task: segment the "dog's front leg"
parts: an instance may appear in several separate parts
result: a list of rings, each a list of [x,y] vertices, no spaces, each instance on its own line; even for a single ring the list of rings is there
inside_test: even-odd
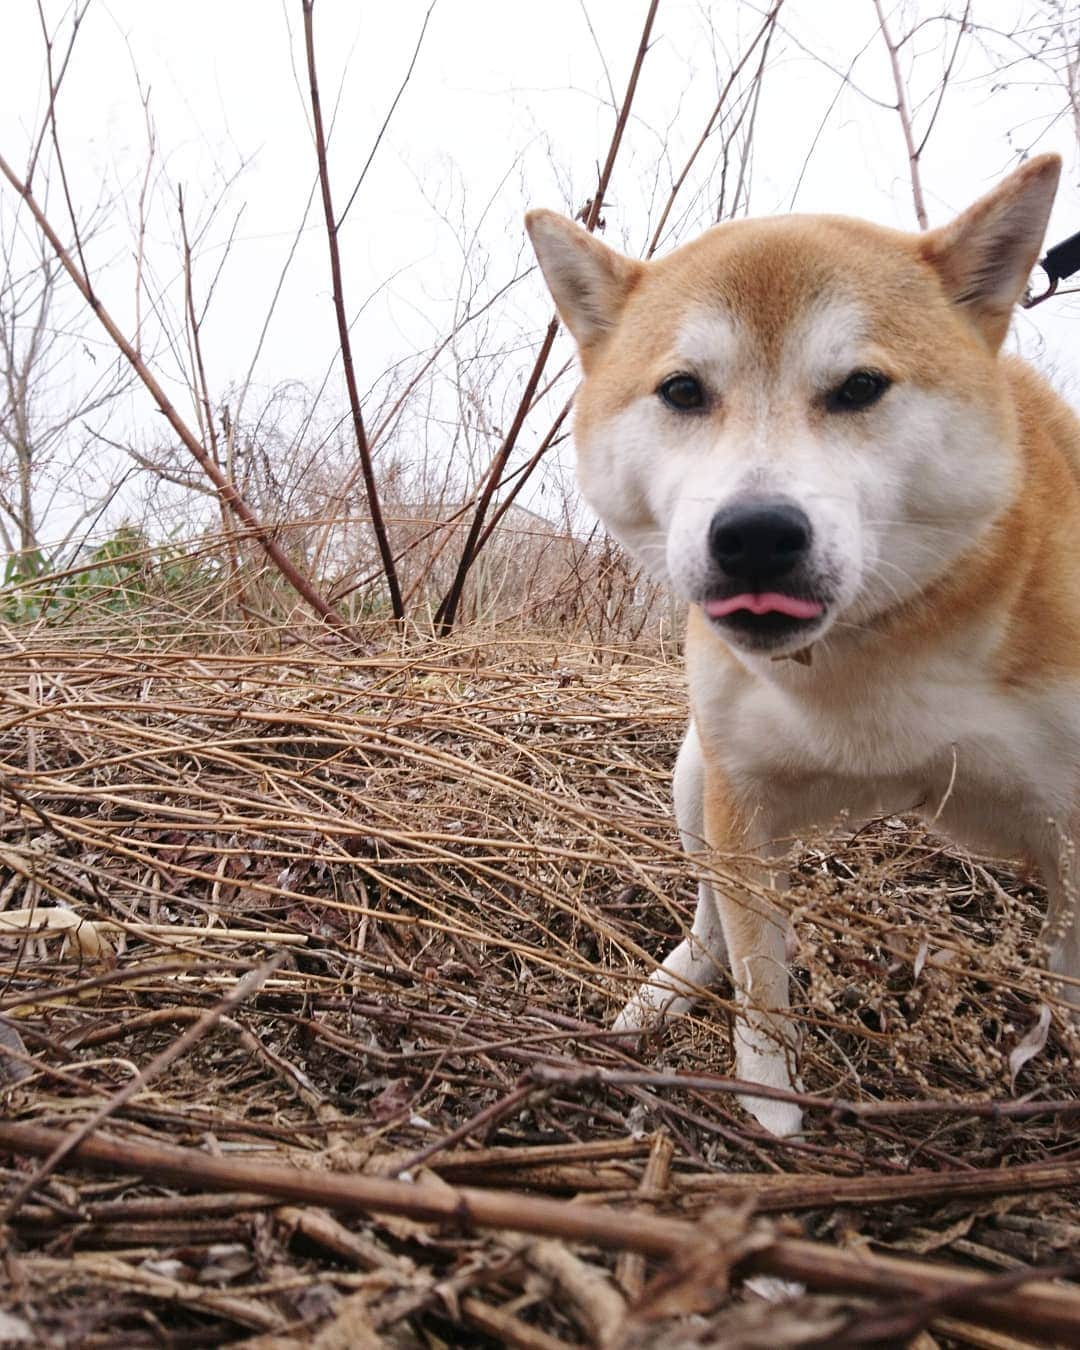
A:
[[[691,1008],[703,989],[708,989],[720,980],[727,963],[723,930],[712,885],[704,879],[698,885],[698,902],[691,933],[673,950],[647,983],[643,984],[619,1014],[613,1029],[630,1034],[651,1030]],[[701,855],[705,842],[704,807],[704,763],[697,731],[691,722],[676,761],[673,782],[675,813],[683,846],[689,856]]]
[[[737,1076],[752,1083],[789,1090],[793,1089],[796,1046],[796,1030],[788,1015],[790,1006],[787,962],[788,920],[764,897],[774,879],[765,866],[742,863],[740,869],[746,884],[716,888],[717,908],[723,929],[739,1010],[734,1029]],[[761,852],[773,835],[767,813],[760,808],[752,814],[736,801],[724,775],[714,769],[706,769],[704,799],[705,833],[710,846],[719,853]],[[771,1133],[783,1136],[799,1132],[803,1114],[796,1105],[753,1095],[740,1098],[745,1108]]]
[[[762,895],[772,879],[765,868],[745,861],[747,850],[765,846],[772,833],[766,811],[739,806],[724,774],[714,767],[707,770],[695,728],[691,725],[676,765],[674,788],[676,812],[684,846],[691,855],[705,851],[723,857],[740,856],[739,865],[725,863],[731,882],[702,881],[692,930],[627,1004],[615,1022],[616,1031],[641,1034],[690,1009],[702,991],[716,983],[729,963],[741,1012],[735,1026],[736,1074],[752,1082],[791,1089],[795,1031],[785,1014],[789,1006],[786,954],[788,922]],[[794,1134],[801,1128],[801,1112],[791,1104],[747,1096],[743,1104],[770,1132],[780,1135]]]
[[[614,1030],[621,1033],[640,1034],[657,1028],[673,1017],[690,1010],[703,990],[715,985],[723,971],[724,934],[711,886],[704,881],[699,884],[699,897],[691,933],[671,952],[646,983],[641,986],[619,1014],[614,1024]]]

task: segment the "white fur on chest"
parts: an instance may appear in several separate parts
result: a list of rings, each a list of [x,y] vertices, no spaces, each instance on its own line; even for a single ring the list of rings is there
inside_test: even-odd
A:
[[[940,654],[894,671],[830,671],[824,662],[805,668],[791,665],[753,680],[733,668],[708,681],[692,677],[695,717],[702,740],[741,788],[757,786],[770,798],[776,828],[793,829],[825,822],[846,811],[858,818],[872,813],[917,811],[939,819],[941,827],[965,843],[1005,851],[1028,848],[1052,816],[1060,825],[1072,813],[1080,770],[1080,689],[1060,685],[1040,690],[1009,690],[992,681],[971,658]]]

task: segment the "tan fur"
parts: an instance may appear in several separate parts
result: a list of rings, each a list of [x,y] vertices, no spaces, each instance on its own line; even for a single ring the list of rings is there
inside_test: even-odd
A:
[[[987,367],[985,344],[946,298],[937,275],[910,236],[842,217],[784,217],[765,221],[742,221],[720,226],[675,253],[650,265],[626,293],[618,325],[606,343],[582,353],[587,379],[581,389],[575,413],[579,430],[587,435],[590,418],[616,410],[668,372],[675,332],[689,304],[711,303],[746,320],[756,341],[756,357],[768,367],[776,365],[779,343],[795,319],[826,292],[831,298],[848,294],[868,307],[884,373],[932,388],[962,388],[969,393],[993,396],[996,378]]]
[[[1080,920],[1072,920],[1078,876],[1073,845],[1080,809],[1080,421],[1027,365],[998,354],[1014,306],[1038,252],[1060,166],[1048,155],[1032,161],[949,225],[920,237],[838,217],[791,217],[723,224],[656,263],[626,260],[550,212],[531,213],[529,228],[560,313],[578,341],[585,377],[576,402],[575,428],[582,488],[611,529],[690,601],[686,667],[693,722],[676,771],[676,804],[685,843],[726,855],[762,850],[764,862],[728,891],[703,883],[693,931],[620,1015],[619,1027],[634,1031],[690,1006],[695,990],[716,980],[725,950],[744,1011],[736,1030],[737,1070],[754,1083],[791,1084],[783,921],[764,898],[770,841],[843,809],[922,809],[961,840],[1037,858],[1051,892],[1047,939],[1052,969],[1068,977],[1065,993],[1080,1004]],[[707,542],[710,511],[780,496],[811,513],[825,607],[808,666],[767,659],[743,633],[705,614],[718,565]],[[858,413],[837,412],[832,392],[852,369],[877,371],[890,382],[880,404]],[[663,382],[688,372],[704,391],[702,405],[687,414],[660,404]],[[798,1110],[750,1096],[745,1103],[770,1129],[797,1130]]]

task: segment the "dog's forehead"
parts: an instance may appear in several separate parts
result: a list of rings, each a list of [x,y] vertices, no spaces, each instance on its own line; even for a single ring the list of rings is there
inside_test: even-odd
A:
[[[829,217],[786,217],[773,220],[738,222],[716,228],[655,265],[640,293],[640,303],[655,325],[657,314],[666,312],[669,321],[651,333],[669,346],[671,354],[687,362],[730,363],[743,353],[770,365],[843,363],[858,344],[918,323],[918,310],[931,299],[934,288],[907,235],[854,221]]]
[[[864,305],[855,297],[820,295],[786,317],[786,322],[766,323],[753,313],[745,318],[713,300],[692,308],[672,335],[672,345],[667,357],[669,363],[722,381],[748,366],[799,381],[830,376],[855,361],[869,344],[873,325]]]

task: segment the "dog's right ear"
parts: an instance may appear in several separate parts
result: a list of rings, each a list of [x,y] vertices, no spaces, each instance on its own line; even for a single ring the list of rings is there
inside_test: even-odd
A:
[[[549,210],[532,210],[526,216],[525,221],[537,258],[561,319],[577,342],[583,361],[616,323],[625,301],[640,275],[643,265],[612,250],[584,229],[563,216]]]
[[[920,237],[920,251],[936,270],[950,299],[965,312],[995,352],[1004,340],[1014,305],[1019,301],[1040,252],[1061,169],[1060,157],[1045,153],[1025,163],[995,188],[947,226]]]

